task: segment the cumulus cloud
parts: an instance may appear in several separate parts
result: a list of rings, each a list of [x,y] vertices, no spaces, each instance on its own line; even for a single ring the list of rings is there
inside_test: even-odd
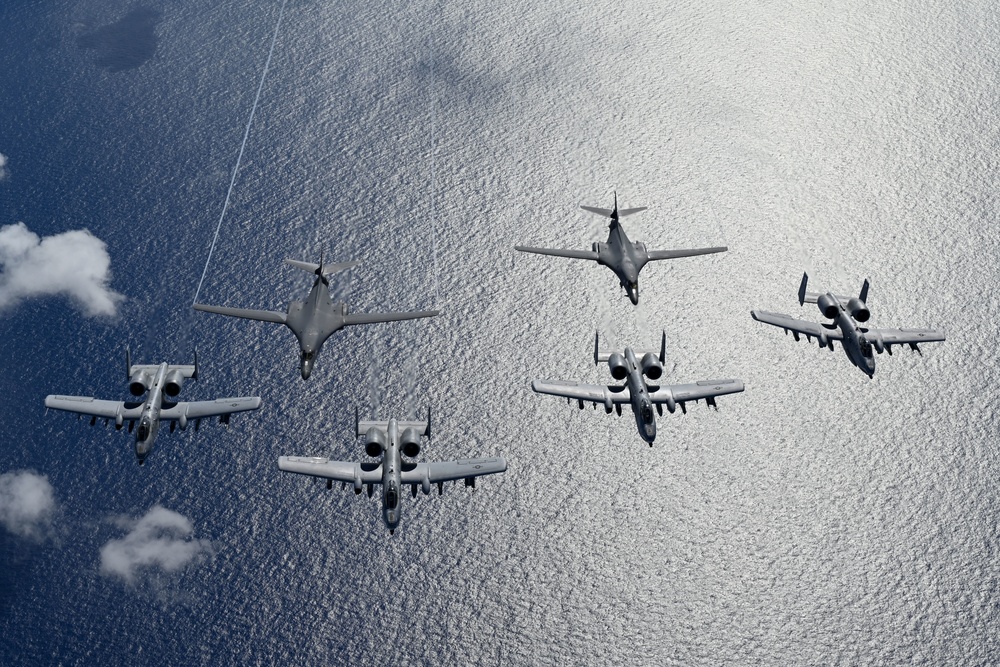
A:
[[[50,535],[52,530],[52,522],[57,506],[54,491],[46,476],[27,470],[22,470],[0,474],[0,522],[7,531],[19,536],[37,540],[41,540]]]
[[[8,158],[4,154],[0,153],[0,181],[4,180],[9,174],[7,167]]]
[[[158,569],[165,572],[176,572],[190,564],[200,562],[213,554],[213,547],[209,540],[192,539],[194,529],[190,520],[178,513],[156,505],[147,514],[138,519],[120,519],[115,522],[129,533],[123,538],[109,541],[100,550],[101,572],[107,576],[119,577],[128,583],[134,583],[139,569]]]
[[[22,223],[0,227],[0,310],[13,307],[28,298],[50,295],[65,295],[74,300],[88,316],[112,316],[116,314],[117,305],[124,297],[108,287],[110,276],[110,260],[105,243],[86,230],[74,230],[43,238],[32,232]]]

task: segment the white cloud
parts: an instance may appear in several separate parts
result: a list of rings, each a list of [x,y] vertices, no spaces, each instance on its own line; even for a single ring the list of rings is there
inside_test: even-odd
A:
[[[191,521],[179,513],[155,505],[147,514],[139,519],[123,519],[116,522],[120,527],[130,530],[124,538],[109,541],[100,550],[101,562],[100,569],[104,575],[120,577],[130,584],[135,582],[137,570],[141,568],[157,568],[166,572],[175,572],[192,563],[199,562],[212,555],[213,549],[210,540],[191,539],[194,531]]]
[[[13,307],[27,298],[60,294],[70,297],[90,316],[112,316],[116,314],[117,305],[125,297],[107,287],[110,277],[110,260],[105,243],[86,230],[74,230],[43,238],[33,233],[22,223],[0,227],[0,310]]]
[[[7,167],[8,158],[4,154],[0,153],[0,181],[4,180],[9,174]]]
[[[46,476],[27,470],[22,470],[0,474],[0,522],[6,530],[16,535],[38,540],[43,539],[51,534],[52,520],[57,507],[54,491]]]

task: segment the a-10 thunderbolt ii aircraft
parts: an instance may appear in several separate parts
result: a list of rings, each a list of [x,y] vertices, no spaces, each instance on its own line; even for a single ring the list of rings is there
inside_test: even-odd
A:
[[[414,459],[419,455],[421,437],[431,437],[430,413],[428,409],[427,421],[360,421],[355,413],[355,434],[365,437],[365,452],[376,461],[362,462],[335,461],[322,457],[281,456],[278,461],[279,470],[327,479],[327,489],[331,488],[334,481],[352,485],[356,494],[360,494],[363,487],[367,487],[368,495],[372,496],[374,484],[382,484],[383,519],[391,535],[398,526],[401,516],[401,490],[404,484],[410,485],[412,497],[416,497],[418,486],[426,496],[430,491],[432,484],[437,484],[439,496],[446,481],[464,479],[465,486],[475,488],[475,477],[504,472],[508,466],[502,457],[467,459],[448,462],[417,463],[407,459]]]
[[[185,402],[173,402],[186,379],[198,380],[197,354],[193,365],[172,365],[165,363],[157,365],[132,365],[130,355],[126,350],[126,367],[130,393],[137,397],[147,394],[145,401],[125,402],[95,399],[91,397],[50,395],[45,398],[45,407],[91,416],[91,426],[103,417],[106,425],[113,418],[116,430],[120,430],[127,421],[130,434],[138,421],[134,450],[141,466],[153,449],[161,421],[169,421],[171,433],[177,424],[183,431],[192,419],[197,431],[203,418],[219,417],[221,423],[228,425],[231,413],[260,409],[261,397],[222,398],[211,401]]]
[[[646,206],[619,211],[615,192],[613,210],[581,205],[581,209],[610,218],[609,233],[606,243],[594,242],[591,251],[560,249],[552,249],[522,246],[514,246],[517,251],[569,258],[591,260],[608,267],[615,273],[631,302],[637,306],[639,298],[638,278],[641,270],[650,261],[662,260],[717,253],[726,251],[728,247],[718,247],[656,251],[647,249],[644,243],[630,241],[620,222],[620,218],[646,210]]]
[[[317,356],[326,340],[335,332],[346,326],[414,319],[434,316],[439,314],[438,310],[423,311],[349,314],[347,303],[335,303],[330,300],[328,276],[355,266],[359,262],[351,262],[325,265],[321,258],[320,265],[288,259],[285,263],[316,275],[314,283],[305,301],[292,301],[285,313],[275,311],[255,310],[197,304],[193,306],[196,310],[261,321],[285,324],[295,335],[300,345],[300,366],[302,378],[309,379]]]
[[[659,351],[625,348],[624,352],[600,350],[599,333],[595,336],[594,359],[595,365],[607,362],[614,380],[625,381],[625,385],[590,385],[564,381],[534,380],[531,385],[534,392],[564,397],[569,401],[575,398],[581,411],[585,401],[603,405],[609,415],[614,408],[620,417],[622,404],[631,404],[639,434],[651,447],[656,435],[656,425],[653,407],[662,416],[662,405],[666,405],[669,412],[673,413],[678,405],[686,414],[686,402],[704,399],[707,405],[717,408],[715,397],[744,391],[744,383],[737,379],[714,380],[685,384],[659,386],[647,384],[646,379],[656,381],[662,377],[665,359],[665,335],[664,331]]]
[[[781,314],[752,310],[751,315],[755,320],[783,328],[786,334],[790,331],[797,342],[803,334],[810,342],[815,336],[820,346],[834,350],[833,340],[841,341],[845,352],[850,361],[871,378],[875,372],[874,351],[880,354],[884,351],[892,355],[892,345],[906,345],[919,353],[918,343],[945,341],[944,332],[928,329],[870,329],[859,324],[869,321],[870,312],[866,303],[869,289],[869,281],[865,279],[859,297],[838,296],[829,292],[821,293],[807,291],[808,275],[804,272],[798,294],[800,306],[806,303],[816,303],[825,317],[832,319],[833,323],[816,323],[798,319]]]

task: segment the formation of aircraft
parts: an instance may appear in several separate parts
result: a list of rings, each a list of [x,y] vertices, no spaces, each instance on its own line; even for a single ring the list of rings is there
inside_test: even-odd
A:
[[[409,485],[414,499],[419,487],[425,495],[429,494],[432,485],[437,485],[439,496],[443,491],[443,482],[463,479],[465,486],[474,488],[476,477],[504,472],[508,466],[502,457],[467,459],[446,462],[414,462],[421,452],[420,439],[431,436],[430,409],[426,421],[360,421],[355,413],[355,435],[364,437],[366,454],[375,461],[356,462],[334,461],[324,457],[282,456],[278,459],[279,470],[327,479],[328,490],[336,480],[344,486],[351,484],[356,494],[360,494],[363,487],[367,487],[369,498],[373,493],[373,485],[380,484],[382,488],[383,521],[392,535],[400,522],[402,509],[401,498],[403,485]]]
[[[867,304],[869,281],[865,280],[858,297],[837,296],[829,292],[821,293],[807,291],[808,275],[804,272],[800,285],[798,295],[800,306],[809,303],[817,304],[821,313],[833,322],[827,323],[816,323],[798,319],[782,314],[754,310],[750,313],[755,320],[784,329],[786,334],[790,331],[797,342],[802,334],[809,340],[817,339],[819,346],[834,350],[834,341],[840,341],[849,360],[871,378],[875,372],[875,361],[873,352],[880,354],[884,351],[892,355],[892,345],[907,345],[913,350],[919,352],[919,343],[945,341],[945,334],[941,331],[926,329],[875,329],[862,326],[871,318]]]
[[[222,398],[211,401],[185,402],[174,402],[186,379],[197,380],[198,375],[197,356],[193,365],[172,365],[165,363],[157,365],[132,365],[130,354],[126,351],[126,367],[129,392],[136,397],[147,396],[143,401],[122,401],[100,400],[93,397],[50,395],[45,398],[45,407],[92,417],[90,422],[93,426],[98,419],[104,419],[106,424],[113,419],[117,430],[121,429],[127,421],[130,434],[137,423],[134,448],[140,466],[151,453],[162,421],[169,421],[171,433],[177,424],[183,431],[193,419],[196,432],[202,419],[218,417],[221,423],[228,425],[231,414],[260,409],[261,397]]]
[[[193,306],[196,310],[254,320],[284,324],[295,334],[300,347],[300,370],[303,379],[308,379],[313,369],[317,357],[323,345],[332,334],[346,326],[406,320],[435,316],[439,314],[437,310],[405,312],[350,314],[347,303],[335,303],[330,299],[329,276],[357,265],[357,261],[326,265],[321,260],[319,264],[290,260],[285,263],[317,276],[305,301],[293,301],[284,312],[236,308],[197,304]]]
[[[620,417],[623,404],[630,404],[640,437],[652,446],[656,436],[656,413],[662,415],[662,406],[666,405],[669,412],[674,413],[678,405],[686,414],[686,403],[704,399],[707,405],[717,408],[715,397],[744,391],[744,383],[737,379],[700,381],[688,384],[666,385],[651,385],[646,380],[658,381],[664,373],[666,332],[662,333],[660,351],[626,348],[622,351],[600,350],[599,332],[595,335],[594,358],[595,365],[606,362],[614,379],[625,384],[619,385],[591,385],[568,381],[534,380],[531,387],[537,393],[566,397],[568,403],[575,398],[581,411],[586,400],[595,406],[602,404],[609,415],[614,408]]]
[[[629,299],[634,305],[638,305],[639,297],[638,277],[640,272],[647,262],[724,252],[728,247],[715,247],[695,249],[663,250],[647,250],[645,244],[631,241],[620,223],[620,218],[646,210],[646,206],[619,211],[616,192],[612,210],[582,205],[582,209],[610,219],[607,242],[594,242],[591,251],[563,249],[552,249],[515,245],[517,251],[568,258],[591,260],[608,267],[616,274]]]

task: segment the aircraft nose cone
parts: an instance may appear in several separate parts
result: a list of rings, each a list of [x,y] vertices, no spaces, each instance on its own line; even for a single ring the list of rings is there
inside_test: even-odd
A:
[[[301,366],[301,375],[304,380],[308,379],[310,377],[312,369],[312,364],[309,362],[303,362]]]

